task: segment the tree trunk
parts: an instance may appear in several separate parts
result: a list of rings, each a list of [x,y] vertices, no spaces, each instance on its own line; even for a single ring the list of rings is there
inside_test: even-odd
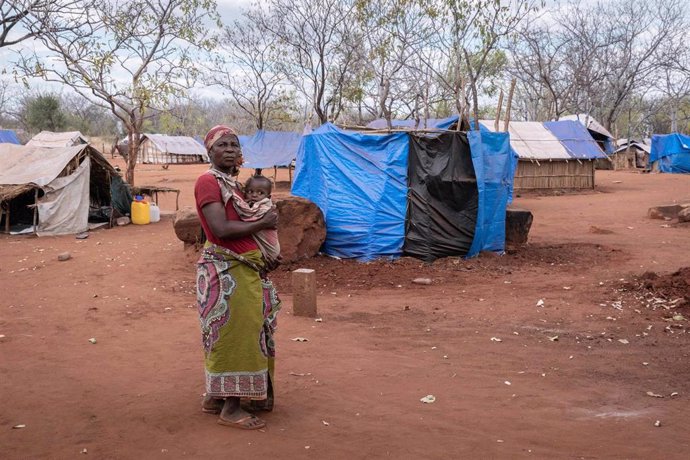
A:
[[[140,144],[140,137],[139,133],[134,133],[130,132],[128,138],[128,152],[126,174],[125,178],[128,184],[134,186],[134,172],[138,155],[138,152]]]

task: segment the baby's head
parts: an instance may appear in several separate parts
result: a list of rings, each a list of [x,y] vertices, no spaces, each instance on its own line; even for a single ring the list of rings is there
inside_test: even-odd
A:
[[[254,203],[266,198],[270,198],[272,190],[272,182],[266,176],[252,176],[247,181],[245,185],[245,194],[247,202]]]

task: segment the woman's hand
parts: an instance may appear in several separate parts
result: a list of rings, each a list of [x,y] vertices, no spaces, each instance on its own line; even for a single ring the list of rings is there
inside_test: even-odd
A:
[[[266,213],[258,222],[261,224],[263,229],[276,229],[278,222],[278,213],[275,205],[271,210]]]

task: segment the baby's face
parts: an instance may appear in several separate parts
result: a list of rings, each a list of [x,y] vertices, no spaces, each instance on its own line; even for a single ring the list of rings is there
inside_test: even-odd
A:
[[[270,197],[270,190],[265,186],[257,184],[256,185],[252,183],[248,188],[247,186],[246,195],[247,201],[256,202],[268,197]]]

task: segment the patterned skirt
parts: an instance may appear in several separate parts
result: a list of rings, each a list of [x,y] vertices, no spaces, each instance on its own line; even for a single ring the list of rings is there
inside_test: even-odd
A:
[[[267,279],[262,279],[255,268],[263,266],[260,250],[253,250],[237,256],[224,248],[207,242],[197,264],[197,292],[198,308],[205,358],[206,394],[213,397],[246,397],[254,399],[266,399],[273,380],[275,349],[273,337],[276,327],[276,316],[281,304],[273,284]]]

